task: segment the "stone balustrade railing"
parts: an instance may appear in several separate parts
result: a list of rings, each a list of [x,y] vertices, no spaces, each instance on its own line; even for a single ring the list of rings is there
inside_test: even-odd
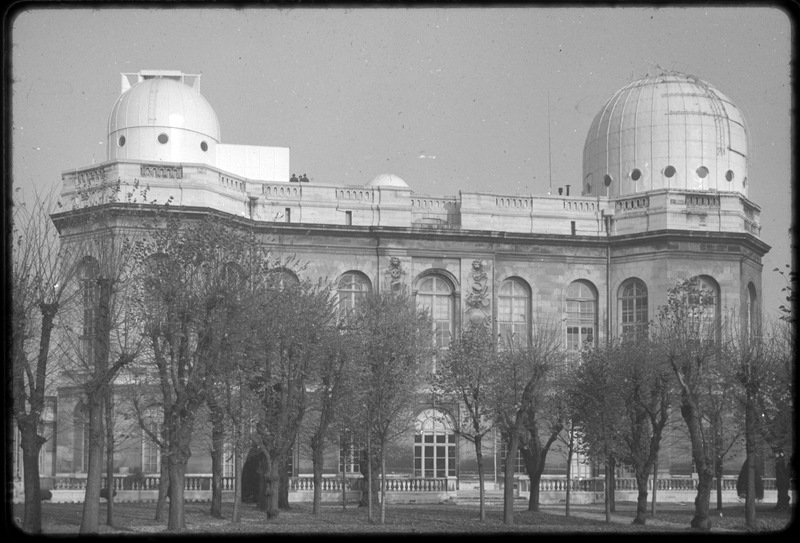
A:
[[[458,480],[454,477],[428,478],[406,477],[391,477],[386,479],[386,491],[399,493],[414,492],[457,492]],[[114,476],[113,488],[118,491],[128,490],[157,491],[160,479],[159,475],[149,475],[137,478],[130,475],[119,474]],[[663,477],[656,480],[657,491],[678,491],[695,492],[698,479],[686,477]],[[347,490],[357,490],[361,477],[347,477],[343,483],[341,477],[324,476],[322,492],[341,492],[344,484]],[[86,475],[81,475],[53,477],[53,490],[86,490]],[[604,488],[604,478],[582,478],[570,480],[570,489],[574,492],[602,492]],[[211,474],[193,474],[185,476],[185,491],[211,491]],[[567,482],[565,477],[542,476],[539,486],[540,492],[566,492]],[[314,491],[313,476],[290,477],[290,492]],[[637,491],[636,478],[618,477],[615,481],[615,490],[620,491]],[[722,491],[736,491],[736,477],[724,477],[722,481]],[[515,483],[522,492],[530,492],[530,480],[524,476],[515,478]],[[235,487],[234,477],[222,477],[222,486],[224,491],[233,491]],[[764,490],[776,490],[774,478],[763,478]],[[653,481],[651,477],[648,481],[648,492],[652,492]],[[101,489],[106,487],[106,478],[103,476]],[[712,483],[712,492],[716,487],[716,478]],[[790,488],[795,488],[793,479]]]

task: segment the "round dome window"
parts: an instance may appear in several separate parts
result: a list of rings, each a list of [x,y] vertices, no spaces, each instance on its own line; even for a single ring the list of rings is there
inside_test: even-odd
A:
[[[168,142],[169,138],[167,134],[166,133],[162,133],[158,135],[158,142],[162,144],[166,144]]]
[[[669,178],[673,177],[675,175],[676,171],[675,167],[671,165],[668,165],[664,170],[663,172],[666,177]]]
[[[609,187],[612,183],[613,180],[611,176],[607,174],[604,177],[604,185],[607,187]]]
[[[119,147],[123,147],[125,144],[126,143],[126,139],[124,135],[122,136],[120,136],[118,140],[118,145]]]
[[[732,170],[728,170],[725,175],[725,179],[729,182],[731,182],[734,178],[734,173]]]
[[[709,172],[708,168],[704,166],[700,166],[696,171],[697,175],[702,179],[708,176]]]
[[[200,145],[202,151],[205,152],[208,150],[208,144],[204,141],[202,141]]]
[[[641,171],[637,168],[636,168],[632,170],[630,174],[630,178],[634,181],[638,181],[641,177],[642,175]]]

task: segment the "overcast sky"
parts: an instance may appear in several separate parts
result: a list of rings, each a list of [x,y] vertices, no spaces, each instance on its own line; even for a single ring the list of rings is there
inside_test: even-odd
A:
[[[13,185],[47,191],[60,184],[60,172],[104,161],[107,118],[120,92],[120,73],[154,68],[202,74],[201,91],[218,114],[224,143],[291,147],[292,171],[320,183],[361,185],[381,173],[400,175],[419,194],[454,195],[460,190],[533,195],[547,193],[548,186],[581,185],[583,144],[593,118],[607,99],[630,81],[663,68],[699,76],[732,99],[747,117],[750,147],[749,198],[761,207],[762,239],[773,247],[764,260],[764,305],[769,312],[781,304],[781,279],[771,270],[790,262],[791,181],[791,22],[783,11],[767,8],[696,7],[655,9],[642,7],[595,8],[546,6],[541,7],[369,9],[82,9],[36,10],[20,13],[12,26],[13,124]]]

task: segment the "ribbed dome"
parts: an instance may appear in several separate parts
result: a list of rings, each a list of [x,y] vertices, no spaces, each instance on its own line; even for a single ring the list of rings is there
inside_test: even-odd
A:
[[[216,144],[220,141],[220,129],[216,114],[206,99],[191,87],[173,78],[156,76],[137,83],[122,94],[113,107],[108,124],[108,159],[132,159],[214,164]]]
[[[393,174],[384,173],[377,176],[364,185],[367,187],[394,187],[409,188],[409,185],[401,178]]]
[[[691,75],[670,72],[654,76],[647,76],[622,88],[605,104],[592,123],[584,148],[582,194],[617,196],[665,188],[696,190],[737,191],[747,195],[747,133],[743,116],[730,99],[707,83]]]

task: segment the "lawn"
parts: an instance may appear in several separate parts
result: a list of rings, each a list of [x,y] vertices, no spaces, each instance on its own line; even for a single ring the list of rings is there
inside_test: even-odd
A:
[[[566,518],[563,506],[543,506],[541,512],[515,511],[515,525],[507,526],[502,523],[502,507],[487,507],[487,522],[478,522],[478,507],[451,504],[433,505],[388,505],[385,525],[368,523],[366,509],[350,506],[345,510],[338,506],[324,506],[320,515],[311,515],[311,505],[298,503],[269,522],[253,505],[245,504],[241,524],[231,525],[232,503],[223,503],[223,520],[208,516],[208,503],[188,503],[186,507],[186,533],[209,534],[294,533],[426,533],[604,533],[657,533],[690,531],[689,524],[692,517],[692,505],[663,504],[659,506],[656,517],[649,517],[647,526],[632,526],[635,504],[619,502],[610,524],[605,523],[602,506],[572,506],[572,516]],[[104,525],[106,505],[101,503],[101,534],[145,535],[166,532],[166,522],[153,522],[154,503],[134,504],[115,504],[114,527]],[[77,534],[80,526],[82,504],[44,504],[43,509],[43,530],[45,534]],[[728,504],[720,515],[712,505],[715,531],[745,531],[743,504]],[[758,504],[759,528],[764,531],[784,530],[791,522],[791,513],[773,513],[771,504]],[[23,510],[21,504],[13,507],[15,517],[21,518]],[[380,516],[376,509],[375,518]]]

